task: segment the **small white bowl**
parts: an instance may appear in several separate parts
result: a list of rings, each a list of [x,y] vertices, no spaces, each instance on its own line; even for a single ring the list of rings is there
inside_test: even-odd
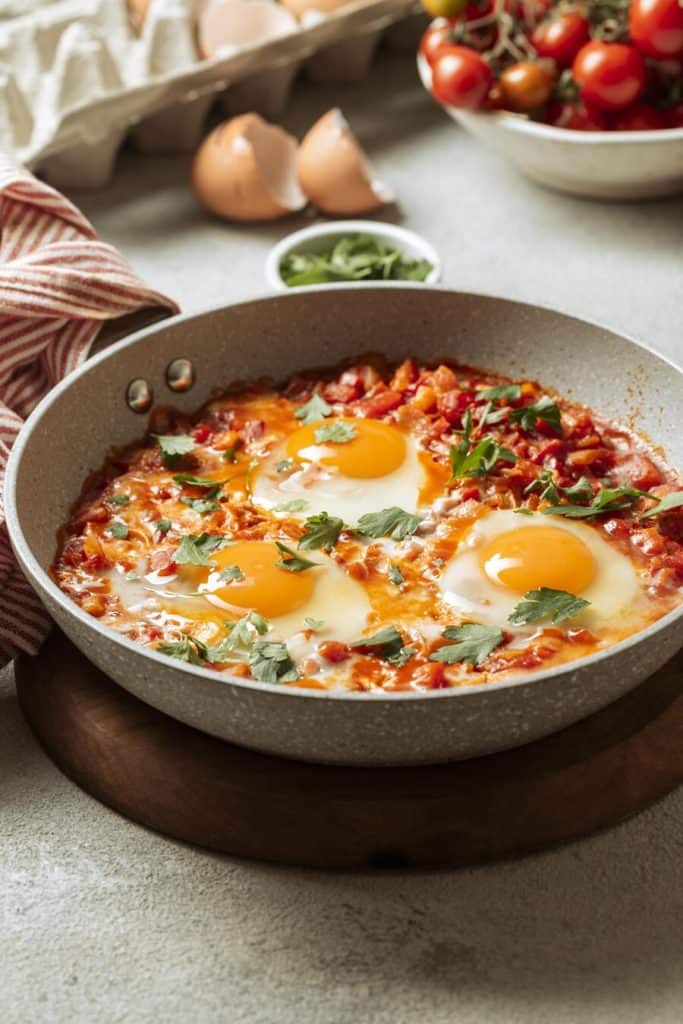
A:
[[[280,272],[281,261],[291,252],[319,253],[328,250],[341,238],[350,234],[368,234],[389,245],[400,249],[407,258],[427,260],[433,267],[424,281],[414,283],[422,285],[437,284],[441,276],[441,262],[434,248],[421,236],[405,228],[380,222],[361,220],[337,220],[313,225],[288,235],[271,249],[265,264],[265,276],[270,287],[277,292],[293,290],[283,281]],[[349,284],[343,281],[330,283],[329,287]],[[382,281],[372,280],[368,284],[377,285]],[[356,286],[364,282],[351,282]],[[407,285],[412,282],[400,282]]]
[[[662,197],[683,192],[683,128],[636,132],[586,132],[562,129],[532,121],[524,116],[506,112],[475,111],[458,109],[441,104],[448,114],[472,134],[499,152],[527,176],[543,185],[562,192],[593,198],[618,200]],[[425,59],[418,55],[418,69],[423,85],[431,92],[431,68]]]

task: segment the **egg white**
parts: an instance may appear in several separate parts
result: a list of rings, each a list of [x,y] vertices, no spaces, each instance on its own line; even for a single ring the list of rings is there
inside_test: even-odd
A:
[[[628,558],[614,548],[593,528],[587,524],[553,517],[552,524],[545,515],[521,516],[510,510],[493,510],[478,519],[464,537],[455,554],[444,569],[439,585],[443,600],[463,618],[515,632],[527,632],[537,629],[538,623],[513,627],[507,619],[523,596],[503,585],[492,582],[485,574],[479,562],[479,551],[497,536],[520,528],[553,527],[564,531],[581,540],[591,553],[596,565],[595,578],[578,596],[590,602],[590,606],[571,620],[572,625],[580,625],[597,632],[612,625],[622,627],[639,616],[639,601],[643,593],[637,572]]]
[[[369,478],[354,478],[341,474],[336,467],[323,465],[315,460],[316,446],[307,449],[305,454],[313,460],[288,474],[278,473],[276,467],[286,456],[285,445],[281,444],[255,472],[252,484],[252,500],[256,505],[269,510],[285,509],[282,514],[302,518],[325,511],[353,524],[362,514],[396,506],[413,513],[417,510],[419,493],[424,481],[424,470],[420,463],[415,438],[406,436],[406,456],[399,467],[392,472],[382,476]],[[290,502],[297,502],[294,511],[288,511],[286,507]],[[320,445],[320,455],[327,450]]]

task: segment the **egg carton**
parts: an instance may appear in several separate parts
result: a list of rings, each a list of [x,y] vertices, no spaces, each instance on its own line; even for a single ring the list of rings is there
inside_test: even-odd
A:
[[[0,146],[58,187],[101,187],[110,179],[120,145],[129,134],[138,148],[151,154],[192,151],[200,141],[209,109],[217,99],[228,114],[253,110],[272,119],[284,110],[294,78],[303,67],[313,80],[358,81],[366,75],[382,35],[393,48],[413,46],[422,21],[416,17],[416,0],[356,0],[327,14],[308,9],[292,31],[268,41],[225,47],[214,58],[201,59],[197,44],[197,22],[200,0],[152,0],[139,33],[134,30],[125,0],[63,0],[26,4],[24,0],[0,0]]]

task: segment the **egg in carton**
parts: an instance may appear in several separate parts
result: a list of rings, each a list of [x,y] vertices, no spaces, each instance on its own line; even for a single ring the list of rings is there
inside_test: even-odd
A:
[[[135,144],[145,152],[167,153],[194,150],[202,134],[208,110],[217,96],[230,113],[253,109],[269,117],[278,116],[287,101],[292,83],[303,63],[313,79],[356,80],[367,72],[379,39],[387,27],[414,10],[415,0],[358,0],[348,3],[330,0],[200,0],[60,0],[44,6],[29,5],[32,12],[0,21],[0,147],[11,150],[26,165],[36,167],[57,187],[99,187],[110,179],[119,147],[130,131]],[[221,7],[222,36],[207,47],[206,26],[215,14]],[[12,10],[22,10],[21,0],[16,0]]]

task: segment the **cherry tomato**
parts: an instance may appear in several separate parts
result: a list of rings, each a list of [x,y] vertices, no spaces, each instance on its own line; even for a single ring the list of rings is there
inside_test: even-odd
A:
[[[444,47],[439,51],[433,64],[432,91],[435,97],[441,102],[454,107],[473,109],[483,104],[493,79],[490,67],[476,52],[466,47],[453,45]]]
[[[453,17],[462,13],[467,5],[467,0],[421,0],[422,7],[432,18],[444,17],[448,18]]]
[[[575,57],[572,68],[573,76],[580,88],[583,101],[605,111],[619,111],[631,105],[641,94],[645,84],[646,74],[644,60],[641,54],[635,47],[618,43],[607,43],[594,39],[582,48]]]
[[[520,113],[528,113],[544,105],[551,96],[555,82],[555,78],[551,71],[541,64],[528,61],[524,61],[509,66],[501,74],[499,82],[505,108]]]
[[[632,0],[629,12],[629,32],[632,40],[645,55],[658,59],[679,56],[683,51],[683,9],[678,0]]]
[[[550,104],[545,120],[548,124],[570,130],[587,131],[603,131],[608,129],[608,121],[602,112],[579,101],[575,103],[567,101]]]
[[[667,127],[666,120],[664,114],[656,108],[645,102],[637,102],[632,106],[616,114],[612,120],[612,128],[617,131],[640,131],[661,129]]]
[[[540,56],[554,60],[560,68],[570,67],[576,54],[589,39],[589,24],[586,18],[574,11],[566,11],[540,23],[531,35],[532,44]]]
[[[681,101],[672,108],[668,109],[665,113],[666,126],[670,128],[683,128],[683,101]]]
[[[452,27],[450,23],[444,19],[440,19],[439,21],[429,26],[422,36],[419,47],[419,52],[431,66],[439,49],[443,46],[452,43]]]

